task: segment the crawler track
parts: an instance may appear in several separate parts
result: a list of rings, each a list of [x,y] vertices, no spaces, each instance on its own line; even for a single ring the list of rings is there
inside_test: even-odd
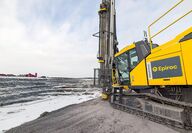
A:
[[[146,94],[123,94],[122,97],[131,98],[129,97],[141,98],[153,101],[154,102],[156,102],[166,106],[169,106],[179,108],[184,110],[183,120],[182,122],[180,121],[174,120],[170,118],[166,118],[151,112],[144,111],[135,107],[129,106],[118,101],[121,101],[119,100],[115,100],[110,104],[116,109],[117,109],[128,112],[129,113],[139,116],[161,124],[168,125],[179,128],[187,129],[188,130],[192,130],[192,125],[191,120],[192,122],[192,115],[191,117],[192,111],[192,104],[181,102],[177,101],[162,97],[154,96],[156,95]]]

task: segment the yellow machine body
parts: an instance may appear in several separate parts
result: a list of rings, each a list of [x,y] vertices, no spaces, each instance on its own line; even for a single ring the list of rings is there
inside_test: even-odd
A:
[[[134,66],[134,68],[129,70],[129,83],[127,86],[135,87],[152,86],[165,86],[186,85],[192,85],[192,27],[180,34],[172,40],[155,48],[151,50],[150,54],[140,61],[138,61],[137,65]],[[123,49],[118,53],[115,55],[115,59],[116,58],[120,56],[124,53],[136,48],[136,44],[131,44]]]
[[[109,96],[107,95],[109,94],[103,93],[102,92],[101,97],[103,100],[108,100]]]

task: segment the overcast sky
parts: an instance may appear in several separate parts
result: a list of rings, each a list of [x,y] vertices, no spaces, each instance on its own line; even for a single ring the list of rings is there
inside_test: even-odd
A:
[[[98,18],[99,0],[0,0],[0,73],[11,73],[15,74],[34,73],[36,72],[41,75],[52,76],[78,77],[93,76],[93,68],[98,67],[96,56],[98,48],[98,39],[91,36],[94,33],[98,31]],[[147,26],[155,19],[164,12],[178,0],[161,1],[163,0],[116,0],[117,8],[117,26],[119,46],[121,48],[135,41],[142,40],[143,38],[143,30],[147,30]],[[178,33],[185,30],[192,25],[192,15],[189,15],[188,17],[165,32],[155,39],[153,41],[160,44],[172,38]],[[189,11],[192,6],[192,0],[185,0],[185,2],[176,10],[152,28],[154,33],[168,24],[181,15]]]

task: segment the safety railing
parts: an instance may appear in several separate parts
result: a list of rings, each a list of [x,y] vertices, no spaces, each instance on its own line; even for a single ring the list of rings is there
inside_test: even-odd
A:
[[[192,13],[192,10],[191,10],[182,16],[177,19],[167,26],[153,35],[151,35],[151,27],[155,24],[165,16],[178,6],[183,2],[186,0],[181,0],[177,3],[166,12],[157,19],[151,24],[148,26],[148,32],[150,45],[151,51],[153,49],[152,44],[152,39],[167,29],[182,19],[191,13]]]

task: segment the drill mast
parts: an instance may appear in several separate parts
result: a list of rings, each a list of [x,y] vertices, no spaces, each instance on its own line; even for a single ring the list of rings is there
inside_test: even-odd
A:
[[[117,40],[116,29],[116,17],[115,4],[115,0],[102,0],[102,3],[100,4],[99,17],[99,47],[98,58],[100,65],[100,72],[99,74],[100,84],[103,89],[104,94],[105,93],[110,92],[111,84],[111,76],[113,61],[115,53],[118,51],[117,48],[117,44],[118,44]]]

